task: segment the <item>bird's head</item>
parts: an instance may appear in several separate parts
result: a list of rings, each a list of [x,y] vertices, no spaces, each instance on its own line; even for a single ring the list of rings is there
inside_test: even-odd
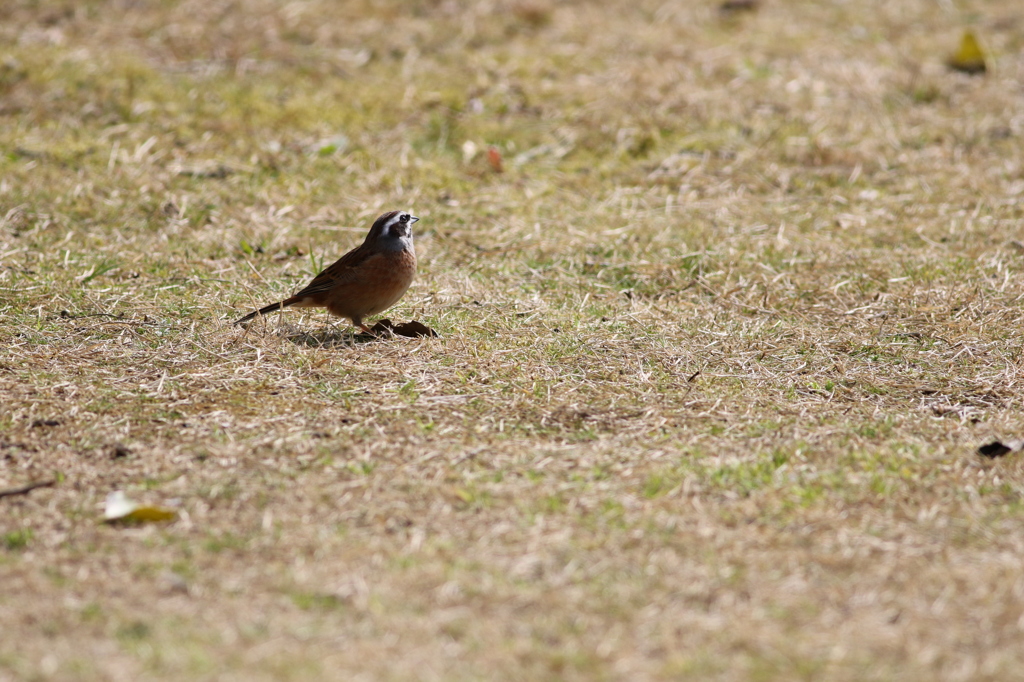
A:
[[[412,224],[420,219],[406,211],[392,211],[382,214],[373,224],[367,237],[367,241],[387,244],[399,242],[404,244],[412,242]]]

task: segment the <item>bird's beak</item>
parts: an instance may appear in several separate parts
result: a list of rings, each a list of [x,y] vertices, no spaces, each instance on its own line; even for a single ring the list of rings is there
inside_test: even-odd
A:
[[[419,221],[419,218],[415,216],[410,215],[410,222],[413,223]]]

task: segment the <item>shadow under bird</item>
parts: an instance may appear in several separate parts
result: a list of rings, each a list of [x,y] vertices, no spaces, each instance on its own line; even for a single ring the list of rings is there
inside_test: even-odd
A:
[[[364,318],[383,312],[399,301],[413,281],[417,265],[411,227],[420,219],[405,211],[390,211],[377,218],[362,244],[347,253],[320,273],[304,288],[289,298],[254,311],[233,323],[238,325],[249,321],[256,317],[283,310],[288,307],[325,307],[333,315],[351,320],[352,324],[366,332],[371,331],[363,322]]]

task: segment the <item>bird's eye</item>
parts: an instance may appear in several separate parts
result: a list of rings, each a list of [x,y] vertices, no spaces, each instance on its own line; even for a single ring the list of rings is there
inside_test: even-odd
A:
[[[408,222],[409,218],[409,214],[403,214],[400,218],[400,222],[404,223]]]

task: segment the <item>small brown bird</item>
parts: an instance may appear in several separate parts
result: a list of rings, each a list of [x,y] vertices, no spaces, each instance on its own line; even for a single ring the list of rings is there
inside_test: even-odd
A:
[[[343,256],[316,276],[307,286],[293,296],[255,311],[236,321],[235,325],[244,323],[259,315],[264,315],[291,307],[324,307],[334,315],[350,319],[354,325],[367,332],[371,331],[363,322],[364,318],[384,311],[398,302],[413,281],[416,270],[416,262],[411,225],[420,219],[404,211],[391,211],[380,216],[373,224],[363,243]]]

